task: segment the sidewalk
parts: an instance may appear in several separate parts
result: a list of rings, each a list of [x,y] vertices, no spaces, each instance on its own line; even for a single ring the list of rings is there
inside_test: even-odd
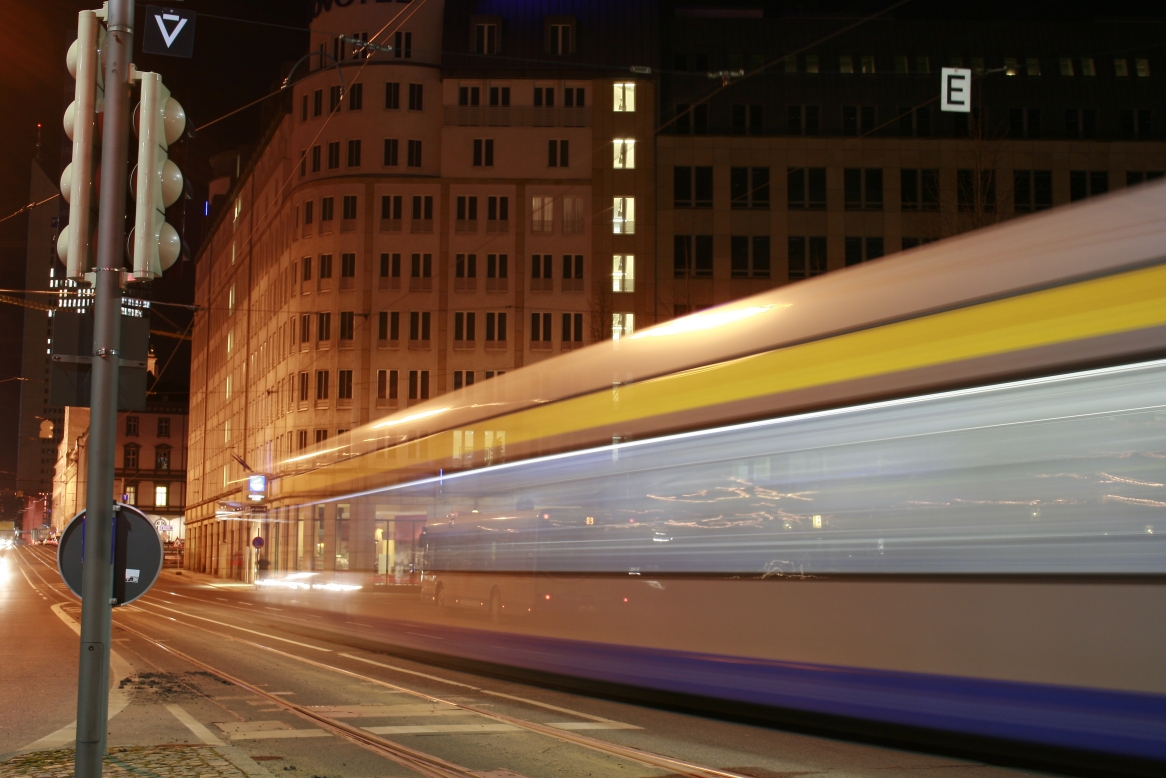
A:
[[[152,778],[270,778],[272,774],[238,749],[230,746],[186,745],[163,745],[159,746],[127,746],[110,748],[103,771],[103,776],[146,776]],[[0,765],[0,778],[73,778],[74,749],[32,752],[15,757]]]

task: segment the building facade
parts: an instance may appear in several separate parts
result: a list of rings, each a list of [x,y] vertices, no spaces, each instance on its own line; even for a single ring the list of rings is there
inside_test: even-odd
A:
[[[1131,24],[1001,25],[889,18],[855,26],[846,18],[784,16],[770,4],[730,9],[674,4],[431,2],[317,4],[310,73],[296,82],[289,102],[229,191],[198,258],[192,375],[187,567],[249,581],[257,563],[250,540],[265,537],[264,555],[273,569],[360,573],[389,578],[408,568],[423,515],[380,516],[374,530],[332,515],[287,521],[278,500],[249,507],[248,478],[371,419],[542,359],[686,313],[992,223],[1160,176],[1166,168],[1166,106],[1154,79],[1166,69],[1147,27]],[[957,116],[938,112],[939,67],[958,64],[974,70],[974,112]]]
[[[185,539],[188,417],[185,406],[158,398],[148,402],[146,411],[118,412],[113,500],[140,508],[152,521],[166,542]],[[61,441],[58,451],[54,477],[52,530],[57,535],[85,507],[87,496],[89,409],[66,406]]]

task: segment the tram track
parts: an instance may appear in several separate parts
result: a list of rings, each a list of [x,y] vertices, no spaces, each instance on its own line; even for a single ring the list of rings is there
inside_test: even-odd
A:
[[[168,641],[125,623],[138,614],[170,621],[183,627],[322,670],[417,698],[426,702],[454,708],[505,725],[651,768],[661,769],[678,778],[750,778],[743,774],[624,745],[617,744],[454,700],[450,700],[359,672],[301,656],[191,622],[198,618],[150,601],[153,597],[147,596],[125,610],[115,609],[115,626],[165,653],[262,699],[266,702],[299,717],[344,740],[429,778],[481,778],[481,772],[381,737],[265,690],[260,686],[177,648]],[[77,602],[57,589],[34,566],[29,565],[46,590],[62,602]],[[477,690],[484,693],[560,710],[537,702],[486,690]],[[37,549],[32,556],[45,567],[52,566],[47,554]],[[266,638],[301,644],[275,636],[256,632]],[[166,609],[165,615],[152,608]],[[586,718],[599,718],[571,712]],[[345,657],[362,661],[361,657]],[[228,629],[236,626],[223,623]]]

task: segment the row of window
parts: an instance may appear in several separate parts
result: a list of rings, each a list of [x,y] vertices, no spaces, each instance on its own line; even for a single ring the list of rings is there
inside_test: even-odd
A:
[[[883,210],[885,185],[883,168],[844,168],[843,173],[843,202],[846,210]],[[826,167],[790,167],[786,171],[787,205],[790,210],[825,210],[827,201]],[[713,204],[713,166],[676,166],[674,170],[674,188],[673,205],[677,208],[711,208]],[[907,211],[939,209],[939,169],[903,169],[899,171],[901,209]],[[769,168],[730,167],[730,204],[732,208],[769,208]],[[1052,171],[1013,170],[1014,208],[1020,212],[1052,206]],[[964,211],[976,204],[977,194],[983,195],[995,206],[995,171],[981,171],[980,183],[971,169],[956,170],[957,206]],[[1108,191],[1108,171],[1070,171],[1070,200],[1074,201]],[[1162,171],[1126,171],[1127,186],[1163,177]]]
[[[948,57],[945,67],[969,68],[978,76],[990,70],[1003,72],[1005,76],[1040,76],[1050,72],[1064,76],[1097,77],[1110,62],[1112,67],[1108,74],[1118,78],[1133,77],[1150,78],[1150,63],[1148,58],[1115,57],[1111,59],[1090,57],[1064,57],[1053,59],[1045,59],[1038,56],[1006,56],[993,61],[983,56],[966,57],[956,55]],[[884,72],[902,75],[911,74],[927,75],[935,72],[931,55],[894,55],[889,58],[872,55],[839,54],[837,61],[837,74],[872,74]],[[789,55],[783,60],[782,67],[785,73],[821,74],[826,72],[827,60],[818,54]],[[702,72],[709,70],[707,54],[677,53],[674,62],[676,70]]]
[[[477,341],[479,331],[486,343],[505,343],[508,339],[508,312],[457,311],[452,314],[452,341],[469,343]],[[377,341],[397,342],[402,339],[402,324],[406,325],[409,342],[429,342],[432,338],[433,313],[427,311],[381,311],[376,315]],[[319,312],[314,314],[306,313],[299,316],[299,344],[306,345],[312,342],[312,320],[315,319],[315,342],[329,342],[332,336],[332,312]],[[564,342],[583,342],[582,313],[565,312],[561,314],[562,338]],[[551,313],[531,313],[531,342],[551,341]],[[356,311],[341,311],[338,315],[338,339],[342,341],[354,340]],[[306,400],[305,388],[301,393],[301,400]],[[325,395],[316,399],[326,399]]]
[[[900,137],[929,137],[936,131],[931,106],[898,106],[892,114],[879,116],[879,107],[874,105],[842,105],[837,116],[841,134],[851,136],[897,133]],[[1052,137],[1054,124],[1040,108],[1015,107],[1008,110],[1008,123],[998,129],[1014,138]],[[785,134],[813,136],[823,134],[825,116],[822,106],[810,104],[791,104],[786,106]],[[1152,110],[1148,108],[1125,108],[1110,116],[1109,121],[1117,120],[1109,129],[1125,139],[1150,138],[1153,131]],[[1071,107],[1063,109],[1059,137],[1091,139],[1099,136],[1099,112],[1092,108]],[[728,130],[734,134],[766,134],[777,129],[766,125],[764,106],[759,104],[735,104],[730,106]],[[710,130],[710,106],[681,103],[675,106],[673,131],[683,134],[708,134]],[[970,130],[966,113],[951,116],[955,135],[966,136]],[[972,115],[983,124],[987,113],[977,108]]]
[[[771,238],[767,236],[730,236],[730,269],[732,278],[771,278]],[[714,266],[713,235],[676,235],[674,239],[674,278],[712,278]],[[788,278],[797,279],[825,273],[827,269],[827,241],[825,236],[788,236],[787,241]],[[885,253],[885,243],[882,237],[848,237],[843,238],[845,264],[849,266],[882,257]],[[930,242],[929,238],[902,237],[903,251]]]
[[[154,507],[170,507],[170,502],[169,496],[171,492],[170,484],[154,484]],[[127,483],[123,484],[122,501],[125,504],[136,506],[143,503],[139,503],[139,484],[135,483]]]
[[[395,401],[400,398],[400,371],[393,369],[377,369],[376,374],[376,400]],[[407,388],[406,398],[413,401],[430,399],[430,370],[411,370],[406,372]],[[350,369],[336,370],[336,400],[347,401],[353,399],[354,371]],[[331,399],[331,372],[326,370],[315,370],[314,393],[316,401],[323,402]],[[310,403],[313,388],[312,375],[307,371],[298,373],[298,398],[301,403]],[[474,384],[476,379],[475,371],[453,371],[453,390]],[[482,370],[482,377],[486,379],[505,374],[505,370]],[[327,439],[327,430],[317,430],[314,442],[319,443]],[[306,431],[299,431],[299,448],[307,446]]]
[[[129,415],[125,417],[125,435],[128,437],[137,437],[140,433],[140,417],[133,415]],[[168,417],[158,416],[156,422],[156,436],[162,438],[166,438],[170,437],[171,431],[171,419]]]
[[[142,447],[137,444],[124,444],[123,449],[123,467],[128,470],[139,469],[141,460],[140,453]],[[170,471],[171,463],[172,447],[167,445],[155,446],[154,469],[160,471]]]
[[[564,196],[536,195],[531,197],[531,233],[553,233],[556,225],[556,200],[562,208],[561,225],[563,234],[575,234],[585,232],[584,204],[585,198],[581,196]],[[457,196],[455,200],[455,220],[459,231],[480,219],[479,200],[484,200],[484,213],[489,232],[491,223],[509,222],[509,196]],[[410,198],[410,215],[413,222],[432,223],[434,211],[434,197],[429,195],[415,195]],[[399,222],[404,214],[405,195],[382,195],[380,219],[390,222]],[[344,195],[342,199],[342,220],[352,220],[358,217],[358,195]],[[319,220],[322,225],[335,219],[335,197],[324,197],[320,199]],[[306,200],[303,204],[303,222],[306,227],[312,225],[317,221],[315,200]],[[433,231],[429,229],[413,231]]]

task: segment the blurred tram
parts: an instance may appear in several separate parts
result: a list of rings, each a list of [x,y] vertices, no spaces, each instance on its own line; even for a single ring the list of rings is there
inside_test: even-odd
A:
[[[345,532],[350,575],[381,571],[374,528],[395,516],[425,519],[416,547],[426,621],[445,636],[424,651],[739,709],[768,711],[789,721],[961,736],[989,748],[1041,750],[1156,770],[1166,761],[1166,220],[1166,185],[1151,184],[943,241],[704,311],[537,364],[401,410],[283,462],[272,497],[285,521],[312,521],[310,532],[329,552]],[[384,639],[408,642],[403,630]]]

